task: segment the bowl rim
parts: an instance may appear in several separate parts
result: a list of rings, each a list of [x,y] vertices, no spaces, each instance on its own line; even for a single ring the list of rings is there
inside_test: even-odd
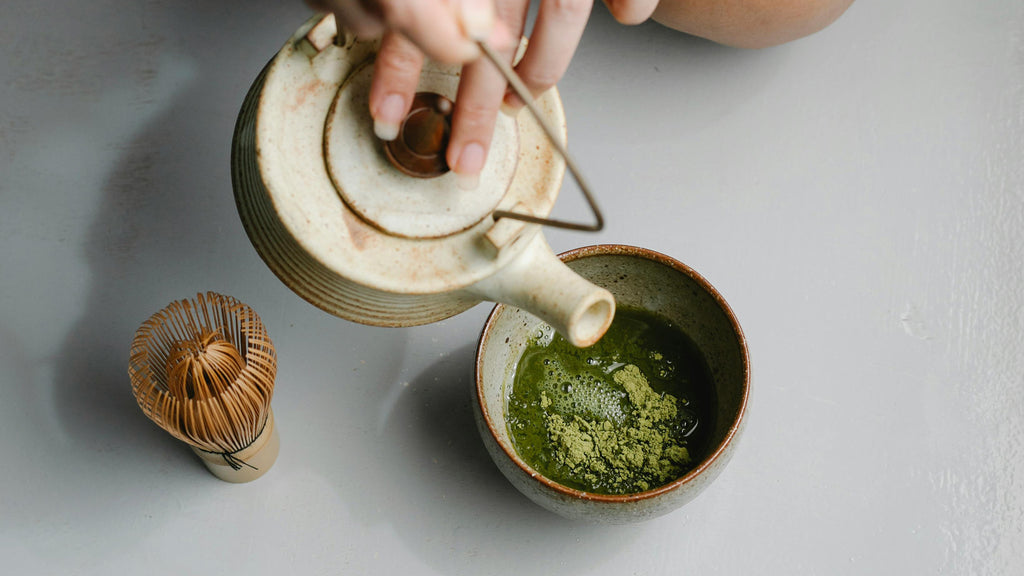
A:
[[[477,347],[474,368],[474,377],[479,408],[487,429],[497,445],[513,463],[529,476],[553,491],[572,498],[607,503],[623,503],[654,498],[692,482],[722,457],[742,427],[750,392],[750,359],[746,338],[734,313],[722,295],[697,271],[676,259],[651,249],[621,244],[598,244],[568,250],[557,256],[565,263],[593,256],[617,255],[638,257],[656,262],[674,269],[688,276],[713,298],[719,308],[724,312],[740,346],[743,376],[742,393],[736,415],[722,440],[698,465],[682,476],[666,484],[650,490],[626,494],[603,494],[575,489],[551,480],[530,466],[512,449],[500,441],[495,431],[495,424],[486,408],[483,391],[482,371],[483,347],[502,309],[513,306],[498,303],[490,312],[482,329]]]

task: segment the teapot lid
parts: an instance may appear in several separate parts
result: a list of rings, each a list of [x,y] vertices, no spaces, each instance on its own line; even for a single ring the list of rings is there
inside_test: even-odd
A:
[[[532,116],[524,114],[514,118],[499,113],[489,154],[476,190],[460,190],[451,172],[434,178],[415,178],[404,173],[389,162],[382,143],[374,134],[368,103],[374,58],[380,42],[337,37],[334,16],[314,17],[296,32],[264,71],[255,116],[254,137],[260,182],[277,217],[288,233],[318,264],[361,284],[399,293],[432,293],[464,288],[490,275],[513,259],[539,230],[539,225],[491,216],[495,211],[513,211],[544,218],[555,203],[566,164]],[[460,69],[427,61],[417,90],[455,99]],[[565,140],[565,115],[555,88],[535,100],[539,109]]]
[[[488,160],[480,176],[480,187],[467,191],[456,185],[455,176],[446,170],[432,177],[416,177],[387,157],[388,143],[382,142],[375,135],[369,112],[368,98],[373,70],[372,62],[364,62],[341,84],[324,125],[324,153],[327,170],[338,193],[352,211],[369,223],[389,234],[411,238],[440,238],[469,229],[492,213],[506,193],[515,174],[519,157],[518,129],[515,120],[503,114],[499,115]],[[445,71],[429,70],[420,81],[420,94],[434,94],[450,102],[457,87]]]

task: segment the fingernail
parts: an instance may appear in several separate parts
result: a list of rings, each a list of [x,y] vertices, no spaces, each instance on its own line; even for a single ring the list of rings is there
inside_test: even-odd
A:
[[[521,99],[516,95],[512,93],[507,93],[500,107],[501,112],[513,118],[517,116],[521,110],[525,105]]]
[[[455,175],[456,185],[460,190],[469,191],[477,189],[479,185],[479,174],[462,174],[456,173]]]
[[[378,108],[374,118],[374,131],[377,137],[385,141],[390,141],[395,139],[398,135],[399,130],[403,115],[405,111],[405,106],[403,98],[397,94],[389,94],[382,102]]]
[[[472,190],[477,188],[479,184],[479,175],[484,166],[485,158],[485,153],[483,147],[479,143],[471,142],[463,147],[456,160],[453,170],[456,176],[456,185],[463,190]]]
[[[494,25],[495,16],[492,0],[461,0],[460,5],[460,17],[464,32],[472,39],[477,41],[486,40],[490,33]]]
[[[512,118],[516,118],[518,115],[522,107],[513,106],[507,103],[508,102],[503,102],[500,107],[500,111],[505,115]]]

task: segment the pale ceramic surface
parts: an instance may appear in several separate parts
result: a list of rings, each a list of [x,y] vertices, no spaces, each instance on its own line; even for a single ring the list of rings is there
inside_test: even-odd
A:
[[[0,5],[5,55],[0,61],[0,549],[5,573],[30,575],[337,574],[623,576],[692,574],[877,575],[1024,575],[1024,425],[1024,291],[1024,164],[1023,5],[1017,0],[857,0],[845,17],[823,33],[780,48],[746,53],[688,39],[652,24],[620,27],[599,3],[560,90],[567,114],[570,145],[609,219],[602,234],[545,233],[556,252],[594,243],[627,243],[657,250],[694,266],[720,290],[736,312],[750,344],[754,381],[746,429],[728,468],[700,496],[676,512],[632,526],[592,526],[566,521],[529,502],[495,469],[475,430],[470,401],[475,345],[491,305],[482,305],[438,324],[400,330],[361,326],[322,313],[282,285],[260,260],[239,222],[227,169],[237,109],[254,77],[309,12],[301,1],[4,0]],[[124,369],[131,335],[150,314],[172,300],[209,289],[237,296],[262,315],[281,359],[273,405],[283,442],[277,464],[257,482],[232,486],[211,476],[188,449],[144,418],[131,395]],[[567,182],[554,212],[570,218],[587,210]]]
[[[513,485],[534,502],[569,519],[622,524],[647,520],[674,510],[696,497],[721,471],[733,453],[743,425],[750,384],[749,356],[742,330],[724,299],[700,274],[670,257],[637,247],[609,245],[581,248],[562,255],[572,269],[597,285],[610,289],[618,305],[649,310],[670,320],[693,339],[705,357],[715,383],[718,410],[708,452],[688,474],[666,485],[643,493],[620,496],[590,494],[565,487],[538,474],[515,451],[508,433],[505,408],[519,358],[529,341],[541,325],[541,320],[517,308],[498,305],[487,320],[477,354],[474,410],[479,431],[493,460]]]
[[[343,36],[338,43],[334,16],[310,19],[297,29],[257,79],[241,106],[232,147],[232,177],[240,216],[254,247],[278,277],[303,298],[331,314],[362,323],[383,326],[410,326],[443,320],[484,300],[505,302],[529,308],[580,345],[596,341],[611,320],[611,295],[568,274],[543,240],[539,227],[512,220],[496,221],[489,215],[496,209],[546,217],[557,196],[566,166],[537,123],[528,115],[498,118],[494,145],[477,190],[459,191],[451,172],[434,179],[412,178],[391,167],[382,153],[368,111],[368,94],[376,43]],[[427,63],[418,88],[455,99],[459,70]],[[538,99],[539,109],[564,134],[564,112],[556,90],[551,90]],[[546,279],[542,284],[523,276],[524,268]]]

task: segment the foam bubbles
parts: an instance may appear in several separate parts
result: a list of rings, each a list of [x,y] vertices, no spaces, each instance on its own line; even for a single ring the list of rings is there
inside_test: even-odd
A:
[[[569,374],[555,358],[546,358],[542,361],[548,369],[545,373],[545,378],[540,387],[550,403],[551,409],[556,413],[569,417],[576,415],[589,420],[610,421],[616,424],[624,423],[629,413],[627,393],[609,379],[601,378],[589,373]]]

